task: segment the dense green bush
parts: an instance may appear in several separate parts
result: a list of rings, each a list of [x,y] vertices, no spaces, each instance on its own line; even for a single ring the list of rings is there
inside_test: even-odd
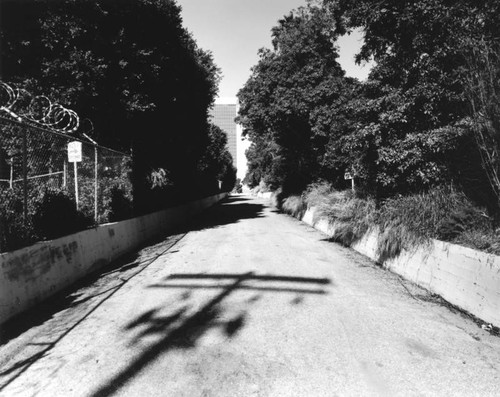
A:
[[[52,239],[73,233],[87,228],[93,224],[92,219],[86,216],[81,212],[76,209],[75,201],[69,196],[67,192],[60,190],[51,190],[47,189],[43,194],[41,198],[35,205],[35,209],[32,220],[34,232],[40,239]]]
[[[109,221],[112,222],[120,221],[129,218],[133,216],[133,206],[131,201],[127,195],[124,190],[117,186],[114,186],[111,190],[110,194],[109,215]]]
[[[22,247],[36,240],[32,228],[30,224],[25,224],[23,216],[23,199],[21,189],[0,189],[0,252],[11,251]]]

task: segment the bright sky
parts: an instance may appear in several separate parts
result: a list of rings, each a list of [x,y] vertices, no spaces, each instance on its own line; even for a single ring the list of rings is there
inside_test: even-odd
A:
[[[250,76],[250,68],[256,64],[258,60],[257,52],[259,48],[266,47],[271,48],[271,28],[277,25],[277,21],[293,9],[306,4],[306,0],[176,0],[182,8],[182,15],[185,27],[191,32],[201,48],[212,51],[215,62],[222,70],[223,76],[219,93],[219,98],[234,97]],[[356,33],[339,40],[340,52],[340,57],[339,61],[349,76],[357,77],[361,80],[365,79],[369,71],[369,66],[361,67],[354,64],[353,58],[360,46],[361,35]]]

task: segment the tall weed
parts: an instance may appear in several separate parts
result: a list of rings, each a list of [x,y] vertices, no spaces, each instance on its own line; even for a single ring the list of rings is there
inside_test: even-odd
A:
[[[435,238],[446,241],[453,241],[465,232],[471,233],[491,228],[487,217],[483,211],[472,204],[463,193],[447,188],[436,188],[427,192],[406,196],[400,196],[386,200],[381,206],[377,214],[377,223],[381,231],[379,242],[378,253],[382,261],[388,258],[399,255],[402,249],[407,249],[428,243],[430,239]]]
[[[462,193],[451,188],[438,187],[418,194],[403,196],[398,196],[385,200],[378,207],[373,199],[357,197],[353,191],[336,191],[329,183],[317,183],[309,186],[303,197],[303,202],[308,207],[316,207],[315,217],[326,217],[335,223],[335,232],[333,239],[349,246],[359,239],[371,228],[377,226],[380,230],[378,253],[381,262],[399,255],[403,249],[409,250],[429,243],[433,238],[463,245],[500,255],[500,231],[495,231],[491,220],[483,209],[477,207]],[[298,199],[294,198],[288,205],[289,212],[298,211]]]
[[[335,222],[335,231],[332,237],[335,241],[338,241],[347,246],[352,244],[363,236],[374,224],[376,210],[375,201],[368,199],[363,199],[356,197],[355,193],[351,190],[341,191],[336,191],[332,186],[327,183],[317,183],[309,187],[305,195],[305,200],[308,206],[313,206],[316,208],[315,217],[326,217],[331,221]]]
[[[281,210],[286,213],[300,219],[304,214],[307,208],[305,203],[301,196],[289,196],[282,202],[281,206]]]

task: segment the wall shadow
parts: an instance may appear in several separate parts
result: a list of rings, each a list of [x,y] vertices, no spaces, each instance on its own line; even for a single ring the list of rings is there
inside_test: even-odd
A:
[[[328,294],[324,290],[299,287],[303,284],[318,286],[332,285],[331,279],[264,275],[257,275],[250,272],[241,274],[175,274],[163,279],[161,284],[152,284],[149,288],[181,288],[187,291],[200,288],[211,289],[217,289],[221,291],[210,299],[195,313],[187,314],[187,306],[184,302],[182,307],[167,315],[159,315],[165,308],[159,307],[147,311],[123,326],[123,332],[136,332],[130,344],[137,345],[144,336],[157,335],[158,341],[147,347],[123,369],[92,393],[91,397],[105,397],[113,395],[119,391],[147,366],[153,362],[160,356],[173,349],[187,349],[194,348],[198,340],[209,330],[215,328],[221,329],[229,340],[239,333],[247,323],[249,306],[258,301],[263,293],[285,292],[299,294],[290,304],[298,305],[306,294]],[[228,296],[239,290],[249,290],[258,291],[259,295],[252,297],[246,301],[246,306],[239,307],[239,312],[227,321],[219,320],[225,317],[221,304]],[[208,285],[176,285],[177,280],[206,280],[214,282]],[[296,284],[296,287],[269,287],[259,285],[267,282]]]

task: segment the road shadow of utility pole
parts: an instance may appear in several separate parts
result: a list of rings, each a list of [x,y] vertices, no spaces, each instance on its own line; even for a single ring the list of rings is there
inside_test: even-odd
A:
[[[273,292],[283,292],[307,294],[326,294],[327,292],[321,289],[277,287],[266,287],[245,284],[246,282],[259,283],[263,282],[308,284],[325,286],[332,284],[330,279],[323,278],[290,277],[284,276],[258,275],[251,272],[240,274],[174,274],[164,279],[165,283],[148,286],[152,288],[216,289],[223,290],[211,299],[196,312],[186,317],[187,306],[182,307],[172,314],[167,316],[160,316],[161,308],[152,309],[142,314],[124,326],[124,331],[140,331],[130,343],[135,346],[146,336],[156,335],[160,339],[147,347],[121,371],[92,393],[91,397],[104,397],[111,396],[121,389],[143,370],[162,355],[173,349],[185,349],[194,348],[198,340],[210,329],[217,327],[222,327],[227,337],[232,338],[244,327],[247,315],[245,309],[229,321],[219,321],[223,314],[221,306],[222,301],[237,290],[249,290]],[[199,285],[189,284],[181,286],[174,283],[179,280],[191,280],[230,281],[230,283],[210,285]]]

